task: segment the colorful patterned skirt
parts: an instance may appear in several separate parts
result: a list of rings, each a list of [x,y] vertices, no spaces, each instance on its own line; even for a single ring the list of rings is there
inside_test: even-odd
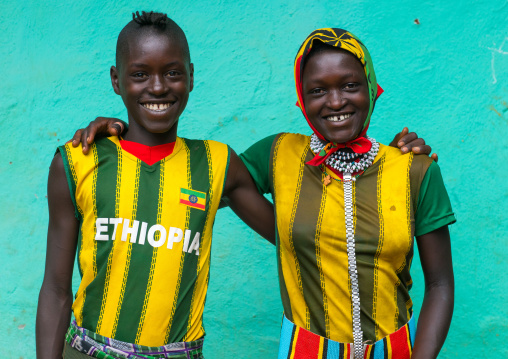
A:
[[[203,359],[202,349],[204,338],[191,342],[185,342],[173,343],[158,347],[152,347],[144,346],[128,343],[102,336],[79,326],[73,320],[66,334],[66,342],[76,351],[87,355],[94,358],[105,359],[135,359],[139,358],[148,359],[160,359],[164,358],[181,359]]]
[[[320,336],[295,325],[284,316],[282,325],[278,359],[354,359],[353,343],[340,343]],[[382,339],[372,344],[364,344],[364,359],[410,359],[415,335],[415,321],[413,316],[408,323],[395,332]]]

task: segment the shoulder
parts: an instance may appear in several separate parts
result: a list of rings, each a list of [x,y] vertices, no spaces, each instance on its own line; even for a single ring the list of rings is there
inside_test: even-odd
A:
[[[436,163],[433,160],[433,159],[426,155],[415,155],[413,156],[412,165],[412,170],[418,171],[419,172],[425,174],[427,170],[428,170],[432,163]]]
[[[272,154],[276,157],[280,150],[284,148],[283,152],[288,154],[291,153],[299,154],[303,151],[309,146],[310,142],[310,136],[300,134],[292,133],[281,133],[274,139],[273,144],[271,149]]]
[[[300,144],[304,145],[308,144],[310,140],[310,136],[301,134],[293,133],[282,133],[278,135],[277,140],[278,138],[281,142],[295,144],[295,145]]]
[[[429,156],[425,155],[417,155],[410,153],[405,154],[401,152],[399,148],[397,148],[381,144],[380,145],[379,154],[385,158],[385,162],[391,161],[398,162],[409,162],[412,171],[424,174],[427,170],[433,161]]]
[[[278,134],[274,134],[266,137],[252,144],[242,155],[246,155],[250,153],[257,153],[259,152],[264,153],[269,152],[273,145],[276,141],[282,134],[280,133]]]
[[[191,163],[195,163],[205,161],[217,168],[228,167],[232,151],[232,149],[226,144],[217,141],[211,140],[191,139],[178,137],[178,140],[181,140],[186,148],[187,153],[190,159]]]
[[[55,171],[59,172],[64,173],[65,169],[62,151],[64,151],[65,146],[59,146],[56,151],[52,160],[50,168]]]
[[[200,139],[192,139],[180,137],[178,138],[183,141],[189,148],[190,149],[196,149],[202,147],[207,147],[217,149],[222,149],[230,147],[226,144],[214,140]]]
[[[278,152],[279,148],[283,147],[298,148],[307,146],[309,142],[309,136],[299,134],[287,133],[278,133],[266,137],[256,142],[243,152],[240,156],[244,162],[252,161],[256,162],[262,160],[268,160],[272,154]]]
[[[57,151],[61,152],[63,156],[71,157],[77,159],[83,157],[91,156],[93,152],[97,150],[98,146],[102,150],[108,151],[108,149],[114,149],[118,146],[120,146],[119,140],[117,136],[112,136],[108,137],[97,138],[90,146],[90,150],[88,154],[83,154],[82,145],[81,143],[76,147],[73,146],[71,142],[68,142],[64,145],[58,147]]]

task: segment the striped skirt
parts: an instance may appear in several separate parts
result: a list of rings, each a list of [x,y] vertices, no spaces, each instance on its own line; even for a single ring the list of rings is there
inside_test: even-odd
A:
[[[80,358],[79,353],[86,356],[101,359],[133,359],[137,358],[156,359],[162,359],[166,358],[177,359],[203,359],[202,349],[204,338],[198,339],[197,341],[187,342],[172,343],[159,347],[150,347],[128,343],[102,336],[79,326],[73,320],[66,334],[66,345],[64,358]]]
[[[340,343],[315,334],[295,325],[284,316],[282,325],[278,359],[354,359],[353,343]],[[413,316],[408,323],[395,332],[382,339],[372,344],[364,344],[364,359],[409,359],[411,356],[415,333],[415,321]]]

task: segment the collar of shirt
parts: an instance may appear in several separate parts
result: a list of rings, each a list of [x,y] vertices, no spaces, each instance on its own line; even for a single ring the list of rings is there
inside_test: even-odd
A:
[[[148,165],[152,165],[157,162],[170,155],[174,151],[175,142],[154,146],[148,146],[138,143],[124,140],[120,140],[120,144],[123,150],[133,155],[142,161],[148,164]]]

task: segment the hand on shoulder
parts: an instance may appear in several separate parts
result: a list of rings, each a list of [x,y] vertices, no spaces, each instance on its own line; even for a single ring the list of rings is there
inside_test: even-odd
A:
[[[78,129],[75,133],[72,139],[72,146],[76,147],[82,142],[82,149],[84,154],[88,154],[91,145],[94,141],[96,136],[102,137],[103,136],[119,136],[126,132],[127,126],[124,122],[116,118],[98,117],[85,128]]]

